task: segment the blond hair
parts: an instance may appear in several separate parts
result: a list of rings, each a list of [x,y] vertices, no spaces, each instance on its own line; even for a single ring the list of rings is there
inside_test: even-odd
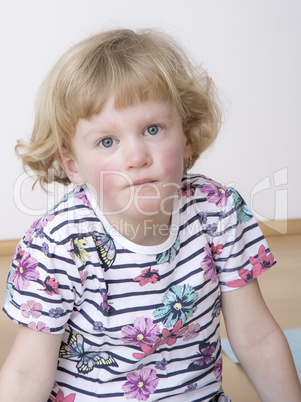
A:
[[[126,29],[117,29],[98,33],[74,45],[56,63],[41,86],[37,99],[35,120],[32,135],[28,144],[18,140],[15,151],[21,159],[25,170],[28,168],[35,173],[42,187],[54,181],[66,184],[71,183],[58,162],[58,155],[66,150],[72,151],[71,142],[78,120],[89,118],[100,111],[109,95],[113,90],[116,108],[121,108],[150,98],[171,101],[177,109],[182,118],[183,128],[194,151],[192,158],[185,165],[185,170],[191,168],[200,155],[215,140],[220,127],[221,113],[214,83],[205,71],[195,67],[186,54],[173,38],[155,30],[140,30],[136,32]]]

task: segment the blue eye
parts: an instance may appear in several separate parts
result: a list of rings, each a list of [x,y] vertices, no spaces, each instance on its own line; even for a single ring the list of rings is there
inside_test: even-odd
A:
[[[106,138],[104,139],[99,143],[103,146],[103,147],[108,148],[112,146],[114,141],[113,140],[112,138]]]
[[[159,130],[159,126],[155,125],[154,125],[147,127],[146,132],[146,133],[150,135],[154,135],[158,134]]]

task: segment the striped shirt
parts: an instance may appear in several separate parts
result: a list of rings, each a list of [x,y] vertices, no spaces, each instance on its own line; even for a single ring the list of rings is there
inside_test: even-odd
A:
[[[273,265],[275,261],[261,232],[250,211],[238,192],[203,176],[190,174],[184,177],[174,205],[169,237],[164,243],[154,246],[137,245],[121,235],[106,220],[86,187],[77,187],[43,217],[32,225],[16,249],[7,282],[7,295],[4,310],[9,317],[20,324],[45,333],[64,334],[59,354],[55,384],[48,401],[63,400],[85,402],[97,399],[107,401],[137,400],[142,401],[211,401],[221,390],[222,354],[219,332],[221,292],[234,290],[244,285]],[[145,222],[145,230],[154,230]]]

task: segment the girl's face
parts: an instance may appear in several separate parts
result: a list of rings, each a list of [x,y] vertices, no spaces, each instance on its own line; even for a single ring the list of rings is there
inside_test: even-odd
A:
[[[86,183],[92,192],[97,195],[99,206],[112,224],[122,221],[139,223],[138,222],[150,219],[160,222],[169,222],[173,199],[179,186],[182,177],[184,159],[192,156],[192,149],[183,132],[181,118],[170,102],[150,100],[120,109],[114,109],[114,99],[112,95],[107,101],[99,114],[95,115],[89,119],[80,119],[76,127],[75,134],[72,141],[73,153],[62,157],[62,163],[65,171],[72,182],[76,184]]]

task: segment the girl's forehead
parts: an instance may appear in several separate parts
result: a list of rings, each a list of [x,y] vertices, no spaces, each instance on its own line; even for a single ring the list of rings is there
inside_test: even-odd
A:
[[[91,120],[92,118],[98,115],[104,115],[124,113],[129,113],[136,114],[143,113],[146,117],[153,114],[160,115],[172,115],[177,114],[177,109],[170,100],[161,99],[160,97],[151,96],[145,99],[141,99],[137,96],[127,103],[120,103],[114,92],[111,92],[107,98],[103,100],[101,106],[98,111],[91,116]]]
[[[109,131],[115,127],[125,124],[134,125],[139,124],[143,125],[152,124],[162,124],[181,119],[179,114],[173,104],[169,101],[153,98],[142,101],[137,100],[135,103],[127,105],[116,107],[114,93],[112,93],[104,102],[101,109],[96,113],[87,118],[83,118],[78,121],[76,129],[77,132],[83,130],[88,132],[100,129]]]
[[[70,93],[70,106],[74,105],[76,109],[75,112],[76,121],[80,118],[86,118],[88,119],[102,110],[106,104],[111,101],[116,109],[121,109],[150,100],[167,101],[172,99],[174,103],[179,102],[179,94],[175,94],[175,88],[171,88],[165,81],[150,71],[147,73],[136,74],[131,70],[115,76],[107,77],[107,79],[101,75],[90,77],[90,81],[86,80],[82,86],[77,86],[78,90]],[[179,111],[182,105],[177,105]]]

